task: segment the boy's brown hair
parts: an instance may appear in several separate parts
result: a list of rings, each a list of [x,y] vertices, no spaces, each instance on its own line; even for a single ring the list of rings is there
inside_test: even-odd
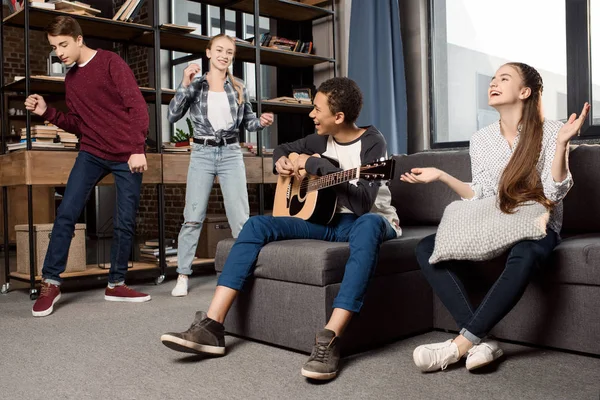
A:
[[[49,36],[69,36],[76,40],[77,40],[78,36],[84,36],[81,28],[77,21],[73,18],[69,16],[59,16],[54,18],[52,22],[46,26],[45,31]]]

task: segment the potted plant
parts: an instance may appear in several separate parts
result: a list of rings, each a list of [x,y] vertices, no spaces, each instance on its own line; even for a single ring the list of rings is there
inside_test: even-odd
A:
[[[181,128],[177,128],[175,133],[171,136],[171,143],[176,147],[190,146],[190,140],[193,136],[193,128],[191,120],[188,118],[186,118],[187,125],[189,130],[186,134]]]

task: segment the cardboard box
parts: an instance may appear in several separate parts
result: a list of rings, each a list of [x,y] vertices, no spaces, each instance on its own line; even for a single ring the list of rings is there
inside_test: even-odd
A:
[[[211,215],[207,215],[203,224],[202,230],[196,252],[196,257],[205,258],[215,258],[217,243],[222,240],[233,237],[231,231],[226,215],[212,214]]]
[[[74,233],[69,252],[67,264],[65,272],[74,272],[85,271],[86,267],[86,224],[76,224]],[[34,255],[36,275],[40,277],[50,240],[53,224],[34,224]],[[15,225],[17,248],[17,272],[27,274],[30,272],[29,256],[29,242],[28,225]]]

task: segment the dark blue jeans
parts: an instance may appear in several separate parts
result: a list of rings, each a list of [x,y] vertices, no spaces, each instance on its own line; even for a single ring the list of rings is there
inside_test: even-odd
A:
[[[547,236],[540,240],[534,241],[521,241],[514,245],[510,251],[503,271],[476,309],[472,305],[458,273],[466,262],[457,260],[442,262],[432,265],[428,261],[434,249],[435,235],[429,236],[420,241],[416,250],[417,258],[422,271],[434,291],[456,321],[462,335],[474,344],[478,344],[503,317],[508,314],[521,298],[536,268],[548,257],[559,242],[559,235],[549,228]]]
[[[68,254],[76,223],[83,210],[92,191],[97,183],[109,173],[113,173],[117,194],[116,205],[113,220],[114,230],[113,241],[111,249],[111,266],[108,279],[109,283],[119,283],[124,281],[127,269],[135,227],[135,218],[139,202],[142,179],[142,173],[132,173],[126,162],[118,162],[105,160],[86,152],[79,152],[68,179],[62,202],[58,209],[51,236],[42,272],[43,279],[56,283],[62,282],[59,276],[65,270]]]
[[[289,217],[256,216],[250,218],[245,224],[229,254],[217,284],[236,290],[241,290],[247,278],[252,275],[260,249],[269,242],[292,239],[313,239],[334,242],[349,242],[350,252],[340,290],[333,304],[333,308],[340,308],[353,312],[358,312],[362,306],[365,292],[377,264],[380,244],[396,237],[396,232],[388,221],[380,215],[369,213],[358,217],[353,214],[337,214],[329,225],[322,225],[308,222],[298,218]]]

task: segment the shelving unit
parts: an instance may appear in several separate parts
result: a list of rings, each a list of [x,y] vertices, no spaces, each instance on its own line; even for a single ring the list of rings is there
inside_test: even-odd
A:
[[[164,184],[185,184],[189,160],[189,153],[163,153],[162,149],[161,104],[168,104],[175,94],[175,90],[162,88],[160,71],[161,59],[160,50],[169,50],[203,56],[210,37],[195,34],[175,32],[161,27],[157,0],[148,0],[152,25],[114,21],[110,18],[75,15],[57,11],[32,8],[24,1],[24,9],[5,18],[0,11],[0,35],[6,25],[24,29],[25,67],[24,79],[12,82],[4,82],[4,64],[0,69],[0,111],[6,112],[5,93],[18,93],[25,97],[32,93],[64,95],[64,81],[30,76],[29,30],[42,30],[57,15],[69,15],[78,21],[86,38],[96,38],[124,44],[126,49],[128,45],[137,45],[153,49],[154,87],[139,87],[145,100],[155,105],[154,132],[157,140],[157,153],[147,154],[149,170],[144,174],[143,183],[156,185],[158,196],[158,220],[160,259],[156,284],[161,283],[165,275],[166,265],[164,251],[165,236],[164,221]],[[76,151],[32,150],[30,138],[31,123],[42,119],[27,112],[24,116],[9,117],[26,122],[28,148],[5,154],[5,140],[9,128],[4,118],[1,125],[0,176],[0,186],[2,190],[2,210],[4,217],[4,247],[8,250],[8,214],[7,187],[23,185],[27,187],[28,207],[29,243],[30,250],[34,249],[33,236],[33,226],[32,187],[36,185],[51,186],[65,185],[76,156]],[[296,1],[286,0],[193,0],[200,3],[252,14],[254,18],[254,37],[259,37],[259,15],[282,21],[298,23],[334,16],[334,0],[328,2],[331,9],[306,5]],[[261,65],[289,68],[307,69],[323,63],[333,64],[335,72],[335,58],[281,50],[258,46],[245,42],[237,42],[236,62],[255,62],[255,85],[261,87]],[[248,182],[260,184],[261,192],[264,183],[275,183],[277,178],[272,172],[272,158],[262,155],[262,136],[258,135],[258,157],[244,157]],[[258,115],[263,112],[291,114],[308,114],[313,107],[308,105],[279,103],[263,100],[259,97],[252,105]],[[30,297],[37,298],[35,286],[41,277],[35,276],[34,251],[30,251],[30,274],[10,273],[8,251],[5,251],[4,269],[7,284],[1,289],[3,293],[9,290],[10,278],[30,282]],[[63,274],[67,278],[104,275],[109,271],[90,264],[85,272]],[[157,268],[156,264],[137,262],[130,271],[152,270]],[[110,175],[98,184],[102,185],[113,183]],[[335,18],[331,35],[335,42]],[[3,61],[3,48],[0,40],[0,57]],[[263,200],[261,195],[261,213]]]

